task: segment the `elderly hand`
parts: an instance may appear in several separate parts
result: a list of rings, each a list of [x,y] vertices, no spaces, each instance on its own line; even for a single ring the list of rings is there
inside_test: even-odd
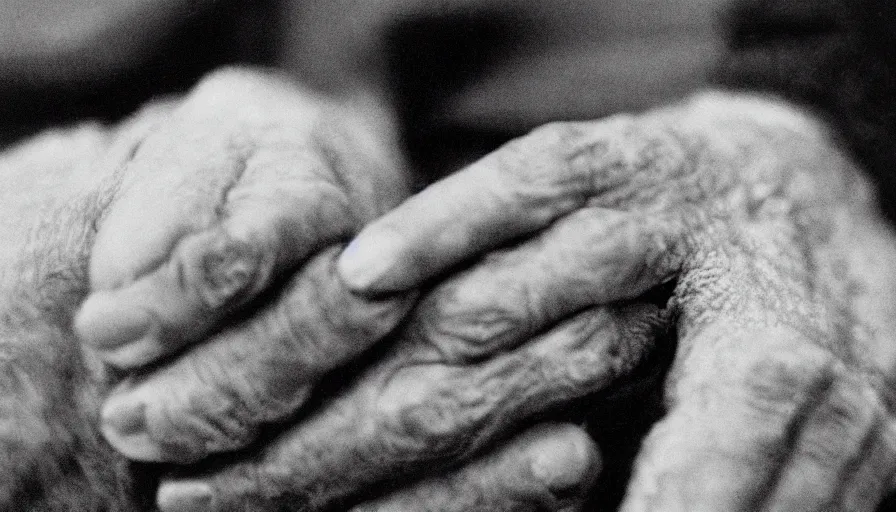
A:
[[[253,441],[262,425],[284,420],[301,408],[319,377],[361,352],[394,327],[411,305],[407,295],[376,301],[351,293],[334,272],[340,243],[403,198],[406,190],[399,161],[387,153],[393,143],[387,131],[371,133],[359,111],[341,111],[270,76],[229,70],[211,77],[135,143],[127,158],[108,160],[116,165],[114,192],[96,222],[98,228],[90,262],[92,292],[76,318],[76,328],[93,353],[127,377],[117,385],[102,408],[102,431],[115,448],[133,459],[187,463],[217,452],[235,450]],[[465,465],[407,487],[366,506],[393,509],[422,503],[439,510],[467,510],[471,507],[523,510],[579,506],[600,467],[594,443],[577,426],[546,423],[532,428]],[[162,492],[159,503],[167,509],[184,505],[175,494]],[[324,432],[330,442],[355,441],[348,432]],[[348,479],[357,468],[343,467],[338,474]],[[429,385],[446,384],[427,379]]]
[[[262,509],[298,503],[315,508],[388,479],[424,472],[466,457],[491,440],[558,403],[593,392],[635,366],[665,325],[676,328],[680,344],[667,388],[669,415],[654,428],[642,450],[623,510],[871,510],[890,487],[896,465],[896,431],[892,409],[896,290],[896,238],[877,213],[868,184],[816,121],[774,100],[714,93],[665,110],[595,122],[550,125],[509,144],[461,172],[434,185],[363,230],[341,257],[340,272],[353,289],[370,294],[409,290],[464,263],[468,268],[440,284],[421,304],[391,351],[336,399],[253,455],[223,469],[168,481],[159,492],[163,510],[223,510],[250,504]],[[650,306],[624,302],[673,279],[676,285],[667,316]]]
[[[85,511],[139,510],[141,490],[124,459],[112,451],[99,435],[97,414],[104,389],[100,364],[84,352],[71,330],[71,318],[88,289],[87,266],[96,224],[114,194],[120,176],[111,173],[153,126],[168,116],[170,105],[158,102],[141,110],[137,115],[114,128],[88,122],[69,128],[48,131],[0,151],[0,241],[0,371],[0,510]]]
[[[409,192],[388,117],[363,105],[334,105],[275,76],[243,70],[223,70],[204,80],[166,119],[149,132],[117,172],[121,182],[100,221],[90,260],[91,293],[75,319],[76,332],[107,364],[124,372],[143,371],[122,381],[107,401],[102,412],[103,432],[114,447],[133,459],[193,461],[210,453],[238,448],[252,441],[261,423],[278,421],[294,413],[306,399],[312,386],[324,373],[359,354],[393,328],[412,304],[405,296],[370,301],[349,291],[334,272],[336,252],[327,248],[348,239],[365,224],[399,203]],[[172,358],[201,339],[201,346]],[[262,313],[248,315],[257,306]]]
[[[773,100],[710,93],[671,109],[595,122],[550,125],[508,145],[465,170],[431,187],[364,230],[340,259],[340,271],[354,289],[367,293],[404,290],[500,246],[473,265],[504,265],[504,271],[480,275],[454,294],[460,299],[432,322],[438,331],[473,346],[507,347],[583,308],[631,298],[662,282],[678,280],[670,306],[679,338],[678,354],[666,389],[670,414],[650,433],[639,459],[623,510],[870,510],[890,487],[896,465],[896,427],[892,408],[896,327],[896,240],[877,212],[868,185],[817,122]]]
[[[130,352],[112,347],[82,352],[71,332],[71,316],[87,289],[87,257],[97,241],[93,264],[94,283],[124,280],[123,287],[95,294],[79,321],[86,334],[113,337],[129,317],[110,314],[104,319],[90,318],[103,310],[103,300],[118,293],[121,308],[154,306],[159,297],[147,293],[139,303],[126,289],[144,277],[165,289],[166,281],[154,274],[156,266],[134,278],[150,258],[171,258],[157,245],[191,238],[178,230],[196,229],[201,238],[202,207],[209,199],[202,186],[216,187],[230,169],[197,150],[220,150],[221,138],[258,135],[251,119],[234,119],[221,98],[203,103],[213,93],[240,100],[241,113],[255,112],[269,121],[268,136],[280,129],[286,138],[299,120],[278,118],[262,101],[281,101],[280,108],[290,107],[269,77],[230,72],[208,80],[186,103],[161,104],[147,109],[115,131],[92,125],[42,136],[0,155],[0,173],[9,181],[0,192],[7,213],[0,220],[0,238],[8,242],[0,250],[0,421],[0,498],[0,509],[81,510],[145,510],[152,473],[144,466],[128,466],[98,435],[97,414],[105,389],[96,355],[124,369],[192,340],[186,333],[160,348],[145,344]],[[166,372],[180,379],[169,395],[174,426],[200,427],[172,432],[172,445],[193,437],[216,439],[202,427],[201,419],[227,421],[234,409],[204,407],[223,397],[241,400],[240,392],[259,391],[259,416],[237,416],[233,421],[247,420],[248,429],[281,409],[276,394],[300,393],[313,374],[353,350],[359,350],[407,308],[402,300],[374,302],[350,295],[331,271],[337,248],[322,249],[279,293],[269,296],[254,319],[261,323],[249,348],[236,321],[228,330],[231,334],[211,337],[207,352],[171,359],[141,371],[147,381],[166,382]],[[544,510],[579,504],[600,467],[594,445],[581,430],[571,425],[543,424],[507,441],[464,467],[418,482],[369,504],[368,508],[415,509],[419,504],[437,510]],[[259,173],[269,188],[232,186],[241,208],[220,207],[225,227],[253,228],[245,215],[255,200],[277,198],[276,179],[282,171],[285,200],[305,176],[311,200],[318,182],[299,168],[260,168],[265,164],[302,164],[304,159],[281,161],[266,151],[288,151],[292,146],[267,138],[245,172]],[[184,308],[174,312],[195,315],[197,333],[220,311],[196,307],[185,287],[162,297]],[[277,204],[264,203],[263,227],[282,228]],[[217,132],[198,113],[213,105],[224,110]],[[160,196],[140,195],[141,186],[161,188],[174,178],[182,187]],[[355,213],[388,198],[397,188],[353,204]],[[126,447],[152,445],[153,438],[113,438]],[[203,380],[212,368],[233,372],[234,379]],[[177,206],[196,206],[197,216],[171,218]],[[206,144],[181,147],[177,136],[199,137]],[[277,322],[295,319],[297,330],[284,335]],[[281,247],[260,235],[264,256]],[[193,458],[161,449],[148,457]],[[143,205],[162,217],[137,218]],[[140,230],[109,234],[111,227],[136,227]],[[310,343],[352,340],[348,347]],[[203,285],[185,271],[183,284]],[[200,444],[199,452],[214,451],[221,445]],[[366,153],[343,154],[346,164]],[[225,121],[247,122],[240,131]],[[119,390],[112,403],[128,394]],[[197,160],[212,167],[193,167]],[[244,363],[226,357],[244,357]]]

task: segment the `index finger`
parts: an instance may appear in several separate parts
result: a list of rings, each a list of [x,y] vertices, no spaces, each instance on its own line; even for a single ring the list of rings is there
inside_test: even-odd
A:
[[[463,170],[429,187],[365,228],[347,248],[340,261],[340,274],[354,291],[374,293],[408,289],[473,256],[545,227],[557,219],[585,205],[598,192],[622,187],[641,169],[651,167],[673,170],[680,168],[683,160],[679,146],[660,124],[639,119],[637,123],[628,118],[620,117],[596,123],[562,123],[547,125],[506,145]]]

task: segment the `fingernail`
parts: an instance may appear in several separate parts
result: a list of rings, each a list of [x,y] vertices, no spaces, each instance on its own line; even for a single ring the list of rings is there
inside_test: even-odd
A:
[[[212,510],[213,491],[210,485],[202,482],[192,481],[162,483],[157,494],[157,507],[164,512],[203,512]]]
[[[360,292],[371,291],[384,286],[388,286],[387,280],[390,272],[398,265],[405,241],[400,236],[389,231],[382,230],[377,232],[364,233],[349,244],[340,256],[336,267],[340,276],[349,289]]]
[[[146,310],[122,304],[109,294],[100,292],[87,299],[79,311],[75,320],[75,329],[80,338],[85,342],[99,349],[109,349],[125,344],[145,336],[153,327],[153,319],[151,314]]]
[[[107,401],[102,410],[101,429],[107,441],[118,451],[129,459],[150,462],[160,462],[167,461],[168,457],[165,450],[152,439],[146,429],[146,407],[143,403],[123,397],[113,397]]]

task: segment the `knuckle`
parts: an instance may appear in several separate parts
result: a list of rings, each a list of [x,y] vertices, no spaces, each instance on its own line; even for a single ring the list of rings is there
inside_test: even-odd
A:
[[[198,357],[189,357],[161,370],[148,381],[141,383],[133,392],[139,403],[145,404],[146,431],[153,434],[165,447],[167,451],[182,459],[195,459],[210,453],[226,452],[244,447],[253,441],[261,425],[281,418],[295,410],[274,399],[279,390],[270,386],[270,381],[254,375],[231,371],[232,365],[218,358],[216,354],[206,351]],[[297,400],[308,395],[300,390],[294,394]]]
[[[563,328],[552,334],[549,347],[549,368],[551,388],[562,400],[575,398],[602,389],[619,377],[630,372],[645,358],[654,342],[661,319],[652,312],[653,307],[643,307],[631,305],[618,308],[595,308],[582,312],[565,323]]]
[[[625,161],[631,170],[637,172],[649,171],[654,175],[663,175],[681,170],[686,165],[686,157],[684,145],[676,134],[662,124],[646,122],[631,126],[625,134],[625,143],[630,149]]]
[[[198,82],[190,96],[194,98],[199,97],[219,101],[224,105],[230,99],[243,95],[248,91],[256,90],[261,86],[272,79],[274,75],[263,71],[259,69],[246,66],[224,66],[208,73]]]
[[[301,274],[293,278],[286,298],[271,309],[253,324],[254,337],[272,341],[277,340],[281,341],[280,345],[275,347],[283,361],[289,361],[297,371],[308,372],[318,370],[321,363],[325,362],[337,347],[330,343],[334,337],[328,332],[336,326],[336,318],[322,307],[325,282],[321,283],[316,280],[305,280]]]
[[[532,143],[542,148],[561,148],[575,146],[575,144],[581,137],[583,132],[581,123],[557,121],[553,121],[540,126],[531,131],[528,137]]]
[[[383,443],[386,451],[391,453],[393,458],[414,460],[439,459],[455,456],[464,452],[472,438],[469,434],[470,412],[463,409],[456,391],[447,386],[434,386],[438,382],[451,382],[446,367],[429,368],[405,369],[400,376],[390,382],[379,399],[380,420]]]
[[[458,282],[446,284],[427,296],[416,310],[413,325],[416,330],[415,335],[422,341],[436,347],[449,361],[463,361],[482,357],[505,346],[540,323],[539,319],[543,316],[535,305],[536,300],[531,297],[524,284],[503,283],[513,289],[504,288],[502,293],[496,294],[494,290],[476,285],[486,281],[463,279]],[[525,300],[507,300],[521,298]]]
[[[878,413],[883,417],[892,418],[896,418],[896,391],[893,387],[892,381],[883,373],[877,370],[872,370],[863,373],[860,379],[861,392],[866,402]]]
[[[583,144],[581,124],[558,122],[541,126],[523,137],[511,141],[500,150],[487,157],[497,168],[510,186],[509,190],[513,193],[525,197],[530,203],[536,198],[544,196],[555,202],[558,196],[571,198],[578,202],[582,201],[590,190],[587,186],[588,180],[577,174],[578,169],[571,168],[568,161],[568,156],[575,153]]]
[[[319,301],[325,318],[324,322],[329,324],[331,332],[339,333],[341,339],[351,339],[355,350],[362,350],[394,330],[415,303],[416,293],[394,294],[389,296],[372,298],[356,294],[350,291],[339,276],[336,267],[336,261],[342,248],[337,247],[326,253],[323,262],[328,266],[319,273],[321,283],[317,286]]]
[[[600,390],[607,386],[622,373],[619,368],[629,366],[626,362],[627,356],[624,350],[617,350],[615,346],[606,351],[574,350],[565,354],[565,357],[557,362],[559,366],[557,373],[553,377],[551,385],[554,397],[553,401],[560,403],[581,397]]]
[[[262,339],[283,341],[278,347],[282,359],[309,378],[313,378],[356,356],[395,329],[413,305],[413,294],[392,296],[372,299],[352,293],[341,280],[335,271],[335,259],[339,254],[337,246],[322,252],[308,261],[301,271],[293,277],[286,287],[283,299],[255,322]]]
[[[232,122],[236,120],[242,121],[242,129],[252,126],[259,128],[271,128],[271,118],[306,133],[320,114],[321,99],[308,90],[302,89],[286,75],[273,70],[244,66],[228,66],[213,71],[200,80],[186,99],[184,108],[190,115],[214,123],[219,123],[223,120]],[[259,111],[263,111],[264,115],[259,117]]]
[[[873,377],[869,379],[860,379],[856,386],[854,397],[850,397],[851,403],[857,403],[863,419],[862,425],[867,427],[867,430],[872,431],[871,435],[876,436],[883,450],[888,453],[891,459],[896,455],[896,414],[893,409],[892,392],[884,385],[878,382]],[[896,466],[896,459],[892,460]]]
[[[833,468],[849,459],[862,459],[862,453],[867,447],[867,441],[872,437],[876,436],[879,426],[875,413],[859,397],[850,386],[837,383],[828,395],[820,399],[812,414],[806,415],[801,422],[801,428],[806,431],[802,437],[801,450],[820,465]]]
[[[534,172],[526,166],[518,166],[516,171],[522,181],[529,182],[540,182],[550,179],[552,183],[557,183],[567,185],[584,193],[590,192],[590,181],[587,166],[583,164],[592,157],[597,158],[598,149],[606,145],[606,140],[600,136],[594,137],[583,123],[561,122],[552,122],[535,129],[528,135],[518,141],[522,153],[542,152],[550,158],[559,159],[546,174],[541,166],[535,166]],[[527,173],[538,173],[533,175]]]
[[[235,372],[224,369],[218,371],[219,375],[214,385],[215,397],[220,396],[221,405],[216,408],[214,402],[205,407],[211,416],[224,418],[236,423],[235,432],[250,431],[261,424],[281,421],[301,407],[307,400],[312,390],[305,373],[297,370],[288,355],[284,355],[281,363],[264,363],[260,367],[254,366],[252,371]]]
[[[896,418],[888,414],[883,416],[880,422],[880,441],[884,452],[889,456],[891,471],[896,471]]]
[[[206,454],[230,451],[246,446],[254,438],[255,430],[249,419],[250,415],[244,406],[238,399],[222,394],[209,394],[192,392],[176,401],[155,401],[147,403],[146,418],[149,430],[156,432],[163,438],[168,451],[185,460],[195,460]]]
[[[177,258],[175,271],[178,284],[185,292],[194,294],[203,308],[208,311],[228,310],[248,299],[250,294],[266,280],[265,269],[268,258],[264,253],[263,244],[236,238],[223,230],[219,230],[206,237],[199,237],[194,244],[188,244],[181,258]]]
[[[605,351],[603,357],[606,361],[605,365],[610,368],[610,373],[612,380],[631,371],[647,358],[658,340],[665,333],[668,326],[667,312],[652,304],[626,304],[614,308],[609,311],[616,333],[611,337],[601,333],[592,336],[592,343],[598,343]],[[595,321],[599,321],[598,313],[592,313],[595,317]]]
[[[689,169],[689,157],[681,140],[664,124],[645,118],[636,118],[628,116],[618,116],[594,125],[590,142],[574,149],[568,156],[569,166],[575,174],[585,178],[597,205],[611,207],[634,202],[645,202],[650,200],[671,182]]]
[[[534,151],[546,152],[553,158],[559,158],[559,165],[551,165],[552,173],[544,173],[542,166],[516,166],[528,173],[516,177],[525,183],[542,183],[550,179],[550,185],[567,187],[586,200],[596,195],[596,203],[603,206],[616,206],[627,201],[644,200],[657,193],[658,187],[688,170],[689,157],[682,139],[662,122],[650,118],[620,115],[596,122],[556,122],[537,128],[527,136],[516,141],[515,153],[530,154]]]
[[[829,391],[837,378],[837,359],[828,351],[821,347],[802,342],[795,342],[776,347],[756,356],[746,365],[743,377],[748,397],[756,401],[756,405],[782,406],[800,406],[819,399]]]
[[[311,391],[303,371],[297,371],[289,352],[280,345],[275,345],[275,350],[269,351],[267,346],[259,347],[258,338],[265,339],[263,334],[255,335],[241,331],[228,331],[220,335],[213,345],[199,347],[176,363],[184,376],[175,382],[192,382],[190,398],[186,401],[191,409],[198,411],[211,422],[217,422],[223,436],[240,443],[251,438],[260,424],[278,421],[297,410],[306,400]],[[247,360],[244,355],[256,346],[256,357]]]

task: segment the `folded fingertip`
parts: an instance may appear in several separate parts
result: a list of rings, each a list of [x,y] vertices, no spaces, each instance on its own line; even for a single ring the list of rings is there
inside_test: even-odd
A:
[[[571,425],[549,425],[535,432],[536,435],[547,434],[544,438],[538,440],[532,448],[533,456],[530,465],[533,475],[537,478],[555,494],[560,495],[581,492],[597,478],[601,469],[601,459],[595,443],[585,432]]]
[[[102,429],[103,435],[112,447],[128,459],[143,462],[166,462],[169,457],[167,452],[150,438],[149,434],[142,430],[133,431],[126,434],[118,430],[114,427],[104,425]]]
[[[143,338],[153,330],[155,324],[153,315],[145,309],[124,303],[116,294],[109,292],[97,292],[87,298],[75,316],[73,327],[75,332],[82,341],[100,350],[114,348]]]
[[[129,459],[145,462],[163,462],[167,459],[165,451],[152,439],[146,430],[145,417],[145,408],[135,405],[129,405],[122,407],[104,408],[102,413],[101,430],[104,437],[114,449]]]
[[[144,402],[126,395],[111,397],[104,405],[101,411],[101,432],[112,447],[129,459],[146,462],[169,462],[182,464],[193,462],[202,456],[184,447],[175,450],[165,446],[156,440],[151,434],[148,427],[147,406]]]

